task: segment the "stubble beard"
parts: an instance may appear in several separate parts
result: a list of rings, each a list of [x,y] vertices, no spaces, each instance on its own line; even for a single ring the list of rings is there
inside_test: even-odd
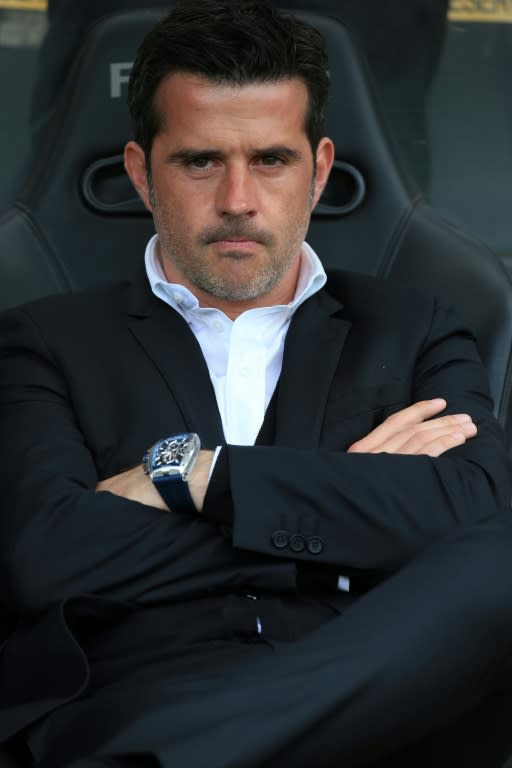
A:
[[[271,291],[281,280],[294,263],[300,252],[309,220],[313,191],[309,197],[309,208],[304,214],[304,220],[299,222],[285,234],[281,247],[276,247],[277,239],[270,233],[253,227],[246,217],[234,217],[217,227],[204,230],[199,237],[197,248],[191,248],[189,242],[175,233],[169,223],[169,219],[159,204],[151,184],[150,187],[150,200],[153,210],[153,216],[162,251],[162,257],[170,261],[190,284],[219,300],[237,302],[253,300]],[[207,256],[206,249],[213,242],[242,237],[259,242],[258,248],[266,248],[267,258],[259,261],[256,269],[247,272],[243,280],[239,275],[230,280],[225,270],[221,273],[214,268],[212,259]],[[221,258],[238,262],[254,258],[245,251],[237,250],[235,245],[231,251],[225,251]]]

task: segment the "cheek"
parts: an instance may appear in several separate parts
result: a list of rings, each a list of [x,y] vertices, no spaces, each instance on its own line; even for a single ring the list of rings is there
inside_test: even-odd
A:
[[[310,209],[311,204],[315,191],[315,184],[310,175],[301,176],[295,179],[293,184],[289,186],[283,196],[287,210],[291,213],[292,211],[299,214]]]
[[[163,205],[161,199],[158,208],[154,210],[155,225],[160,234],[165,234],[183,244],[192,243],[197,238],[198,234],[205,223],[203,212],[204,208],[200,201],[193,201],[180,199],[179,195],[173,195],[165,200]]]
[[[215,192],[210,185],[204,183],[195,185],[191,188],[187,186],[177,185],[168,190],[168,207],[175,218],[180,218],[187,221],[192,225],[202,218],[214,208]]]
[[[314,191],[309,187],[307,188],[303,187],[299,193],[292,194],[287,198],[282,207],[282,212],[290,226],[301,224],[308,220],[310,216],[312,208],[313,198]]]

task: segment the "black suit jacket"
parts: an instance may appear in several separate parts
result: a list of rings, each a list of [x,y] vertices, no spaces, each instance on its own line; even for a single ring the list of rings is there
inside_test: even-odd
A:
[[[3,603],[21,619],[0,656],[0,740],[86,688],[89,668],[73,625],[73,612],[78,604],[82,615],[111,617],[125,605],[152,606],[205,595],[242,591],[295,592],[298,573],[347,573],[376,581],[404,565],[432,541],[454,529],[495,515],[509,499],[509,469],[499,428],[491,414],[486,378],[472,338],[441,302],[392,283],[341,271],[330,274],[327,286],[298,309],[287,334],[282,372],[272,405],[272,430],[264,424],[258,446],[226,446],[203,515],[173,515],[94,489],[97,482],[140,462],[144,449],[158,438],[182,430],[198,431],[206,448],[225,442],[215,398],[201,350],[183,318],[152,295],[144,278],[76,295],[43,300],[4,314],[0,320],[0,445],[2,514],[0,518],[0,581]],[[478,426],[478,437],[436,459],[412,456],[347,454],[344,449],[394,412],[417,400],[445,396],[449,412],[470,412]]]

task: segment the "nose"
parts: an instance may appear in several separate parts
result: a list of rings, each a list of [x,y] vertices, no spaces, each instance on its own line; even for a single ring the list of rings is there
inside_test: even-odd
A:
[[[226,166],[218,190],[218,208],[220,215],[236,216],[251,215],[255,213],[256,209],[256,195],[255,182],[251,175],[251,169],[242,164],[238,164],[231,166]]]

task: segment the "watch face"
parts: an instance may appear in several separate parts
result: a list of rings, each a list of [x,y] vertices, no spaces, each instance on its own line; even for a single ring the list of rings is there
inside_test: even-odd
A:
[[[198,435],[191,433],[183,433],[160,440],[152,449],[151,464],[149,473],[152,479],[157,479],[164,476],[168,478],[174,476],[186,480],[192,468],[200,449],[200,443]]]
[[[155,452],[153,460],[153,469],[164,465],[180,464],[188,450],[189,438],[188,434],[181,434],[162,440],[159,444]]]

